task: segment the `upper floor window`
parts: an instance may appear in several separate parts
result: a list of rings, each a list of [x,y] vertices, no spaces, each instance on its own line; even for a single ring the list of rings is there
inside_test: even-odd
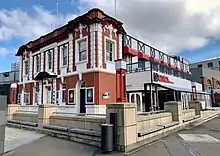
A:
[[[38,56],[35,56],[35,68],[36,66],[35,71],[35,72],[39,72],[40,70],[40,55],[36,55]]]
[[[115,50],[114,46],[114,42],[107,40],[106,41],[106,60],[109,61],[114,61],[114,54]]]
[[[87,59],[87,53],[86,55],[87,50],[87,46],[86,39],[85,39],[78,41],[78,45],[79,49],[78,48],[79,54],[79,61],[83,61]]]
[[[60,47],[61,53],[61,64],[62,66],[66,66],[68,62],[68,44],[67,44],[65,45],[64,45]]]
[[[25,75],[28,75],[29,73],[29,60],[25,60],[24,63],[24,67]]]
[[[47,52],[47,69],[51,70],[52,68],[52,54],[53,50],[51,50]]]
[[[210,63],[207,63],[208,68],[212,68],[213,66],[213,62],[208,62]]]

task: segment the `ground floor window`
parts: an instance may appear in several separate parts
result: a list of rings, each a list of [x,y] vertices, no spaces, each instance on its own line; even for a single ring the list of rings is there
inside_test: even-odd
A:
[[[73,89],[69,89],[68,94],[68,104],[74,104],[75,102],[75,90]]]
[[[94,88],[93,87],[91,88],[86,88],[86,103],[89,104],[94,104]]]
[[[66,84],[63,84],[62,87],[62,95],[61,93],[62,97],[62,102],[65,103],[66,101]]]
[[[25,104],[29,104],[30,103],[30,99],[28,98],[30,98],[30,94],[26,92],[24,94],[24,102]]]
[[[56,93],[56,103],[59,104],[59,90],[57,90]]]
[[[39,86],[35,87],[35,104],[39,104],[39,87],[37,87]]]

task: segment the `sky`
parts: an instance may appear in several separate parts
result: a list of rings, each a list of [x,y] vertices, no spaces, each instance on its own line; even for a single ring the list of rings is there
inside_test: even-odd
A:
[[[15,55],[20,46],[49,32],[56,28],[65,24],[70,20],[86,12],[91,8],[98,7],[108,14],[115,17],[124,23],[124,27],[127,33],[141,40],[170,55],[179,55],[184,57],[193,62],[213,57],[217,57],[220,56],[220,0],[137,0],[117,0],[116,8],[116,13],[115,15],[114,2],[116,0],[58,0],[59,4],[57,13],[57,0],[0,0],[0,72],[6,71],[10,70],[10,63],[18,59]]]

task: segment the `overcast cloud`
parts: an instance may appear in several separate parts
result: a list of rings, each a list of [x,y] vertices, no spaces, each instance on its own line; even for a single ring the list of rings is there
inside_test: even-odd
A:
[[[220,0],[144,0],[117,0],[117,13],[116,17],[123,22],[127,33],[144,41],[169,54],[176,54],[185,49],[188,50],[192,50],[203,47],[208,44],[211,38],[218,38],[220,35]],[[33,13],[31,14],[18,9],[10,10],[0,10],[0,43],[15,38],[21,39],[24,41],[28,41],[36,38],[55,29],[57,25],[62,25],[77,16],[71,13],[67,14],[59,14],[58,16],[50,11],[38,6],[33,6]],[[78,6],[77,8],[82,14],[93,7],[98,7],[110,15],[114,16],[114,0],[79,0],[74,0],[72,4],[74,7],[74,1],[77,1]],[[4,51],[4,55],[10,54],[9,50],[0,47],[0,51]]]

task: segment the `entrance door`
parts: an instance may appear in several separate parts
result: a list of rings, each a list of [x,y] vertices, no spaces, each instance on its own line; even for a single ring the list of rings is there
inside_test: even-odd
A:
[[[46,88],[47,92],[47,103],[50,104],[51,104],[52,100],[51,102],[51,92],[52,94],[51,90],[51,86],[47,86],[47,90]]]
[[[85,91],[87,91],[83,88],[84,89],[80,89],[80,113],[86,113],[86,106],[85,108],[86,104],[85,99],[86,94]]]

